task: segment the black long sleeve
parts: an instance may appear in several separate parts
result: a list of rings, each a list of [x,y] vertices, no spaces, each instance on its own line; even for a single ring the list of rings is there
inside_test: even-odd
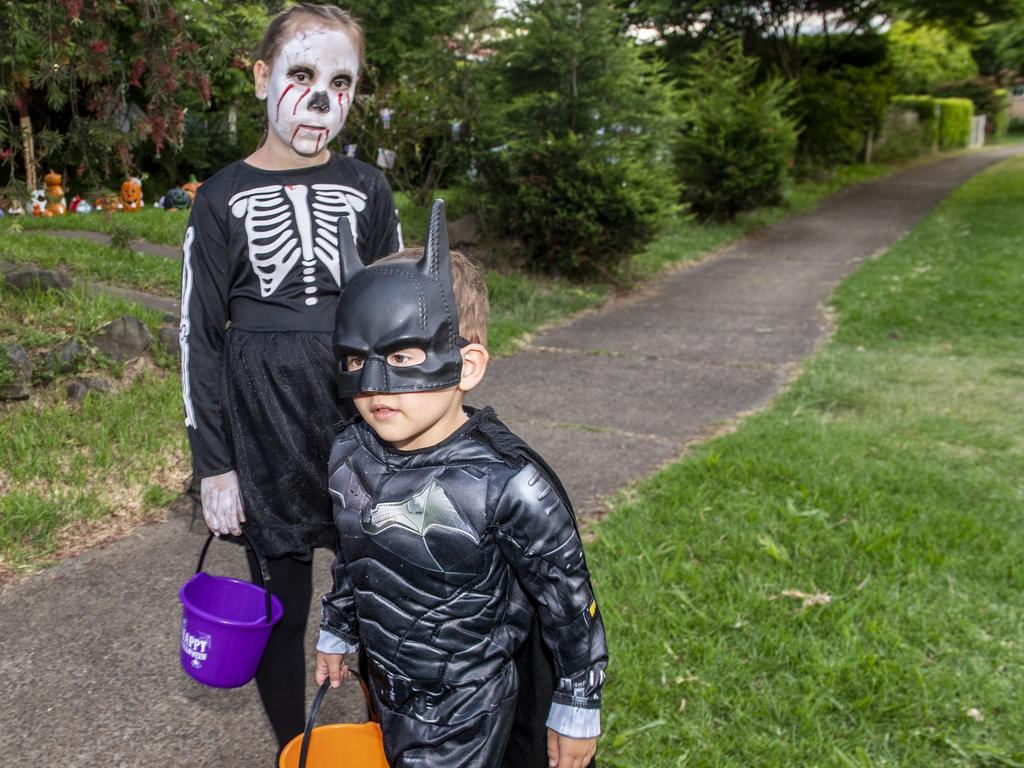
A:
[[[334,312],[340,287],[337,232],[338,221],[350,222],[360,255],[367,264],[401,248],[399,221],[390,188],[380,171],[364,163],[334,154],[326,164],[309,168],[270,172],[237,161],[213,176],[198,189],[184,240],[180,338],[182,357],[182,391],[195,477],[202,478],[228,471],[235,466],[225,425],[222,403],[223,351],[228,327],[259,333],[291,332],[328,333],[333,330]]]

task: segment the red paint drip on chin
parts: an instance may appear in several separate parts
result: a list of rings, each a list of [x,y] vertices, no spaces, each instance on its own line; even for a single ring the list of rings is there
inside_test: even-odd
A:
[[[282,102],[284,98],[287,94],[294,86],[294,84],[289,84],[280,96],[276,106],[276,113],[275,122],[279,122],[280,112],[280,107]]]
[[[307,88],[297,99],[293,108],[293,117],[297,112],[297,108],[301,103],[303,98],[310,93],[311,88]]]

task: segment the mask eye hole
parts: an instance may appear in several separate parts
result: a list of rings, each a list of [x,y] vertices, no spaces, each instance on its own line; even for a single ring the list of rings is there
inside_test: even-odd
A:
[[[425,350],[418,348],[407,348],[394,351],[387,355],[387,361],[388,365],[397,368],[413,366],[421,364],[425,361],[426,357]]]
[[[353,355],[347,355],[344,359],[344,366],[346,371],[350,372],[362,369],[364,362],[364,357]]]

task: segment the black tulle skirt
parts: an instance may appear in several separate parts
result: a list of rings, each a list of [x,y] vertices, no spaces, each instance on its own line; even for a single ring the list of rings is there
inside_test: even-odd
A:
[[[290,332],[260,333],[232,329],[227,333],[224,354],[224,412],[246,515],[245,529],[267,557],[289,555],[301,559],[310,559],[314,547],[336,548],[337,539],[327,484],[327,467],[331,443],[339,423],[349,412],[338,397],[333,375],[333,357],[330,333]]]

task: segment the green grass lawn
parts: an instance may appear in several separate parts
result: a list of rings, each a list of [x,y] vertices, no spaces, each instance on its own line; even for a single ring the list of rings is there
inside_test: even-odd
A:
[[[1024,159],[1015,159],[981,174],[956,193],[907,238],[845,282],[835,296],[839,332],[772,409],[746,420],[737,432],[704,445],[623,496],[609,518],[593,529],[597,538],[588,551],[613,651],[599,759],[604,766],[834,766],[838,768],[1024,765],[1024,512],[1024,216]]]
[[[108,283],[170,297],[179,295],[181,287],[181,262],[174,260],[101,245],[87,240],[56,238],[37,232],[10,233],[0,229],[0,260],[21,264],[65,271],[77,280]]]
[[[22,346],[34,361],[37,370],[43,357],[61,343],[73,339],[83,344],[104,325],[120,316],[134,315],[147,325],[155,338],[164,320],[162,314],[128,301],[106,295],[89,293],[78,287],[66,292],[25,292],[0,285],[0,343],[14,343]],[[160,359],[163,364],[172,366],[171,359]]]
[[[97,231],[109,234],[122,233],[127,239],[143,239],[151,242],[175,246],[181,245],[188,218],[188,210],[167,211],[150,207],[132,213],[114,212],[96,212],[89,214],[71,214],[50,218],[26,216],[18,217],[17,222],[24,231],[53,229]]]

